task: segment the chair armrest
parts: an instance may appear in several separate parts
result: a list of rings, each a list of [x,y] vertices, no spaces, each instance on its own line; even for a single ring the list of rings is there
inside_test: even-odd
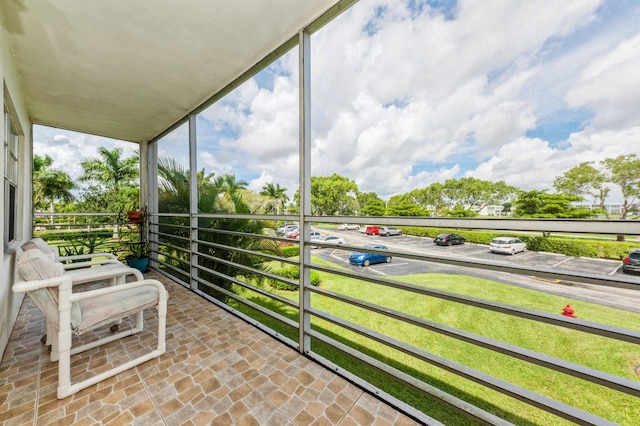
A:
[[[165,302],[168,298],[168,293],[165,287],[160,281],[153,279],[144,279],[140,281],[131,282],[121,286],[116,286],[102,287],[100,288],[71,294],[69,298],[69,302],[76,302],[81,300],[113,293],[128,291],[134,288],[146,286],[152,286],[156,287],[158,291],[159,303]]]
[[[103,259],[99,260],[93,260],[80,262],[68,263],[62,263],[64,270],[71,270],[75,269],[84,268],[96,265],[117,264],[125,265],[116,259]],[[67,258],[62,260],[68,260]]]
[[[86,270],[86,273],[81,276],[73,276],[72,281],[79,283],[83,283],[102,280],[106,279],[124,277],[130,275],[134,275],[137,281],[143,280],[144,278],[143,274],[138,269],[127,267],[122,264],[122,267],[116,268],[108,268],[106,271],[101,268],[90,268]],[[127,283],[128,286],[131,283]]]
[[[41,289],[49,287],[60,287],[64,285],[62,284],[68,283],[68,287],[71,288],[71,278],[63,275],[61,276],[43,280],[29,281],[19,281],[14,284],[12,288],[14,292],[24,293]]]
[[[98,253],[91,253],[75,255],[65,256],[57,256],[57,260],[61,262],[72,260],[80,260],[84,259],[91,260],[97,257],[105,257],[109,259],[118,260],[112,253],[106,252],[100,252]]]

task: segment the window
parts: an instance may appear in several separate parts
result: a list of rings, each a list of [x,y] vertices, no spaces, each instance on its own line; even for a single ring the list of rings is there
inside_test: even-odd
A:
[[[18,158],[19,140],[17,132],[11,121],[10,115],[5,108],[4,113],[4,181],[5,198],[7,202],[5,205],[5,246],[15,240],[17,227],[18,179]]]

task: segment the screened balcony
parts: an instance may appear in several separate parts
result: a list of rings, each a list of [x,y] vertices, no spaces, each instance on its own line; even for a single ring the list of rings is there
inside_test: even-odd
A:
[[[3,425],[94,424],[138,424],[142,425],[171,424],[246,424],[275,425],[298,424],[385,424],[412,425],[416,422],[333,372],[315,363],[251,325],[219,308],[157,273],[151,271],[145,277],[162,279],[170,295],[167,330],[167,352],[161,357],[62,400],[56,398],[56,363],[51,363],[46,348],[40,342],[44,329],[44,317],[30,299],[25,299],[0,368],[0,421]],[[74,361],[72,369],[78,371],[107,368],[110,362],[117,362],[153,339],[153,320],[146,318],[150,325],[146,332],[126,342],[119,341],[86,353]],[[89,341],[96,336],[82,336]]]
[[[392,114],[371,119],[371,127],[348,139],[333,139],[325,123],[339,117],[348,131],[350,113],[327,117],[330,103],[353,102],[354,113],[371,99],[335,91],[341,66],[358,57],[358,44],[344,57],[333,58],[329,49],[318,51],[314,41],[323,36],[348,46],[349,34],[341,33],[340,18],[355,2],[312,1],[283,3],[277,8],[252,9],[247,15],[233,2],[223,3],[229,14],[213,9],[177,11],[166,4],[155,11],[97,6],[84,16],[70,3],[58,14],[44,6],[24,8],[17,1],[3,4],[6,25],[21,81],[5,86],[5,99],[25,87],[24,101],[9,105],[6,115],[18,117],[17,135],[28,153],[28,128],[34,123],[116,138],[140,144],[140,206],[148,211],[143,232],[152,249],[151,274],[162,278],[170,291],[169,352],[161,358],[65,400],[55,401],[52,389],[54,371],[39,341],[45,326],[26,299],[0,369],[0,419],[9,423],[145,423],[347,424],[637,424],[640,414],[640,282],[637,276],[621,274],[619,254],[589,257],[545,255],[543,241],[549,234],[570,238],[594,237],[615,245],[618,234],[635,243],[640,233],[638,220],[546,220],[437,218],[426,214],[413,217],[317,213],[310,180],[329,166],[313,157],[321,147],[337,157],[354,157],[353,177],[393,179],[392,166],[370,170],[366,161],[340,148],[361,141],[372,153],[401,136],[405,123]],[[208,178],[210,170],[245,169],[248,151],[259,151],[256,162],[274,152],[282,155],[268,166],[296,184],[295,208],[260,210],[231,190],[231,181],[223,192]],[[491,257],[484,242],[434,250],[432,231],[525,234],[538,245],[514,256]],[[401,238],[347,234],[341,247],[310,240],[311,232],[336,233],[341,223],[395,226],[405,231]],[[246,120],[260,131],[243,138],[237,137],[238,112],[254,109],[245,103],[247,93],[284,95],[282,105],[268,96],[262,121]],[[389,257],[389,262],[360,268],[348,264],[351,252],[373,253]],[[96,351],[78,362],[95,369],[125,349],[114,344],[114,353]],[[412,92],[387,95],[380,109],[392,113],[408,105]],[[119,38],[143,43],[123,43],[121,55],[112,50],[113,22],[128,22],[132,15],[143,20],[122,27]],[[408,138],[402,141],[405,151],[428,147],[425,159],[440,153],[436,142]],[[275,233],[278,224],[297,222],[301,231],[297,242]],[[391,58],[385,71],[402,81],[402,58]],[[376,35],[375,21],[386,11],[375,9],[364,33]],[[434,82],[422,80],[427,92],[439,92],[440,74]],[[23,162],[22,192],[27,187],[30,158]],[[263,143],[262,134],[277,135],[278,143],[269,147]],[[533,136],[521,151],[541,148]],[[438,113],[427,118],[437,125],[448,115]],[[190,31],[166,31],[174,21]],[[387,250],[366,248],[373,241],[388,245]],[[448,140],[436,127],[422,130]],[[485,79],[490,82],[506,70],[499,68]],[[28,194],[22,196],[25,212],[30,212]],[[86,41],[79,50],[65,41]],[[375,125],[400,123],[393,131]],[[32,217],[25,213],[24,228],[30,228]],[[218,26],[200,17],[216,17]],[[426,122],[421,114],[408,122]],[[326,73],[329,62],[340,65]],[[372,57],[368,70],[379,65]],[[346,82],[357,90],[358,80]],[[485,121],[473,115],[472,124]]]

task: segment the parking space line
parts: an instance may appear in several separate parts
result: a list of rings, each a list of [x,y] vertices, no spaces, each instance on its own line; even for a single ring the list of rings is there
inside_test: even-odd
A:
[[[569,257],[565,259],[564,260],[553,265],[551,266],[554,267],[558,266],[560,265],[572,259],[573,259],[573,257]]]
[[[608,274],[609,276],[613,275],[617,273],[621,267],[621,265],[619,265],[609,273]]]

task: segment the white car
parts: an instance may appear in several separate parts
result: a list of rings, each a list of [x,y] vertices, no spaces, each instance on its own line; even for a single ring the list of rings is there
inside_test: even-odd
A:
[[[514,255],[515,253],[522,252],[526,251],[526,244],[522,241],[517,238],[511,237],[499,237],[492,240],[489,246],[491,253],[498,253]]]
[[[340,230],[358,230],[360,229],[359,225],[353,224],[340,224],[337,229]]]
[[[330,244],[334,244],[340,246],[345,244],[345,242],[344,238],[332,235],[325,235],[317,238],[313,238],[309,241],[312,243],[317,242],[317,243]],[[318,246],[313,246],[316,247]]]

